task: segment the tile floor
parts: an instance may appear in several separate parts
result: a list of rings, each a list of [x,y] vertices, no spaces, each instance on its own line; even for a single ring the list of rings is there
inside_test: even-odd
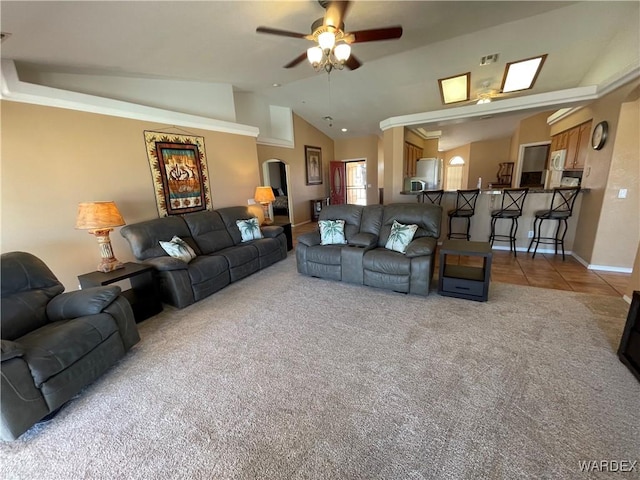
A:
[[[494,250],[492,264],[492,281],[554,289],[573,291],[602,295],[619,296],[624,295],[631,274],[607,272],[589,270],[571,256],[566,256],[566,260],[562,261],[561,255],[545,254],[538,253],[534,259],[525,252],[519,252],[516,258],[510,252],[501,250]],[[297,235],[317,229],[317,224],[313,222],[297,226],[292,229],[294,249],[297,242]],[[448,263],[459,263],[472,265],[482,261],[478,258],[448,256]]]

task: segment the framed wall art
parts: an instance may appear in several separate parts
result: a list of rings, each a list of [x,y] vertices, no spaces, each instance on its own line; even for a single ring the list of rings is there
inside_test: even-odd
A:
[[[211,209],[211,201],[209,191],[207,164],[203,137],[188,135],[180,135],[149,131],[144,132],[148,158],[152,175],[158,211],[160,216],[175,215]]]
[[[305,154],[306,176],[306,185],[318,185],[323,183],[322,166],[322,157],[321,148],[305,145]]]

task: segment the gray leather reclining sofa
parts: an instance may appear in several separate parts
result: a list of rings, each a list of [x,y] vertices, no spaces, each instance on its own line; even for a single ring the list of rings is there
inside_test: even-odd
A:
[[[440,231],[442,208],[436,205],[412,203],[406,204],[372,205],[368,206],[348,205],[331,205],[323,208],[318,220],[345,220],[345,229],[346,245],[322,245],[319,231],[306,233],[298,237],[296,252],[297,268],[299,273],[311,276],[388,289],[400,292],[426,296],[429,292],[431,281],[434,271],[435,254]],[[404,254],[385,248],[394,220],[402,224],[417,224],[418,228]]]
[[[254,217],[247,207],[238,206],[155,219],[125,226],[121,230],[121,234],[129,243],[134,255],[139,262],[155,266],[159,280],[162,301],[178,308],[183,308],[212,294],[229,284],[288,257],[286,239],[281,226],[263,226],[261,230],[264,238],[243,242],[236,221]],[[174,236],[178,236],[193,248],[197,256],[188,263],[170,256],[160,246],[159,241],[170,241]]]

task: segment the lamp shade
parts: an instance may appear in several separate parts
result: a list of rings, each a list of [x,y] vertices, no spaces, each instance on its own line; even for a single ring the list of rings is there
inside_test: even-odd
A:
[[[318,64],[321,62],[323,55],[322,49],[318,46],[314,46],[307,49],[307,57],[309,62],[313,65]]]
[[[272,187],[268,186],[257,186],[254,197],[255,200],[260,203],[269,203],[275,201],[275,196]]]
[[[330,31],[325,31],[319,35],[317,40],[322,50],[330,50],[334,47],[335,43],[335,34]]]
[[[104,229],[125,225],[125,222],[117,207],[113,201],[107,201],[103,202],[85,202],[79,203],[75,229],[95,230]]]
[[[337,60],[343,62],[345,62],[350,56],[351,48],[349,44],[345,43],[339,43],[334,49],[334,54]]]

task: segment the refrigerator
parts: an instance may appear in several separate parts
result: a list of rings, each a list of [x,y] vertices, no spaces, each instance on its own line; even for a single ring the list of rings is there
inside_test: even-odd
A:
[[[416,164],[416,173],[415,178],[425,182],[425,189],[430,190],[438,190],[443,188],[442,177],[442,168],[443,164],[442,159],[432,158],[420,158]]]

